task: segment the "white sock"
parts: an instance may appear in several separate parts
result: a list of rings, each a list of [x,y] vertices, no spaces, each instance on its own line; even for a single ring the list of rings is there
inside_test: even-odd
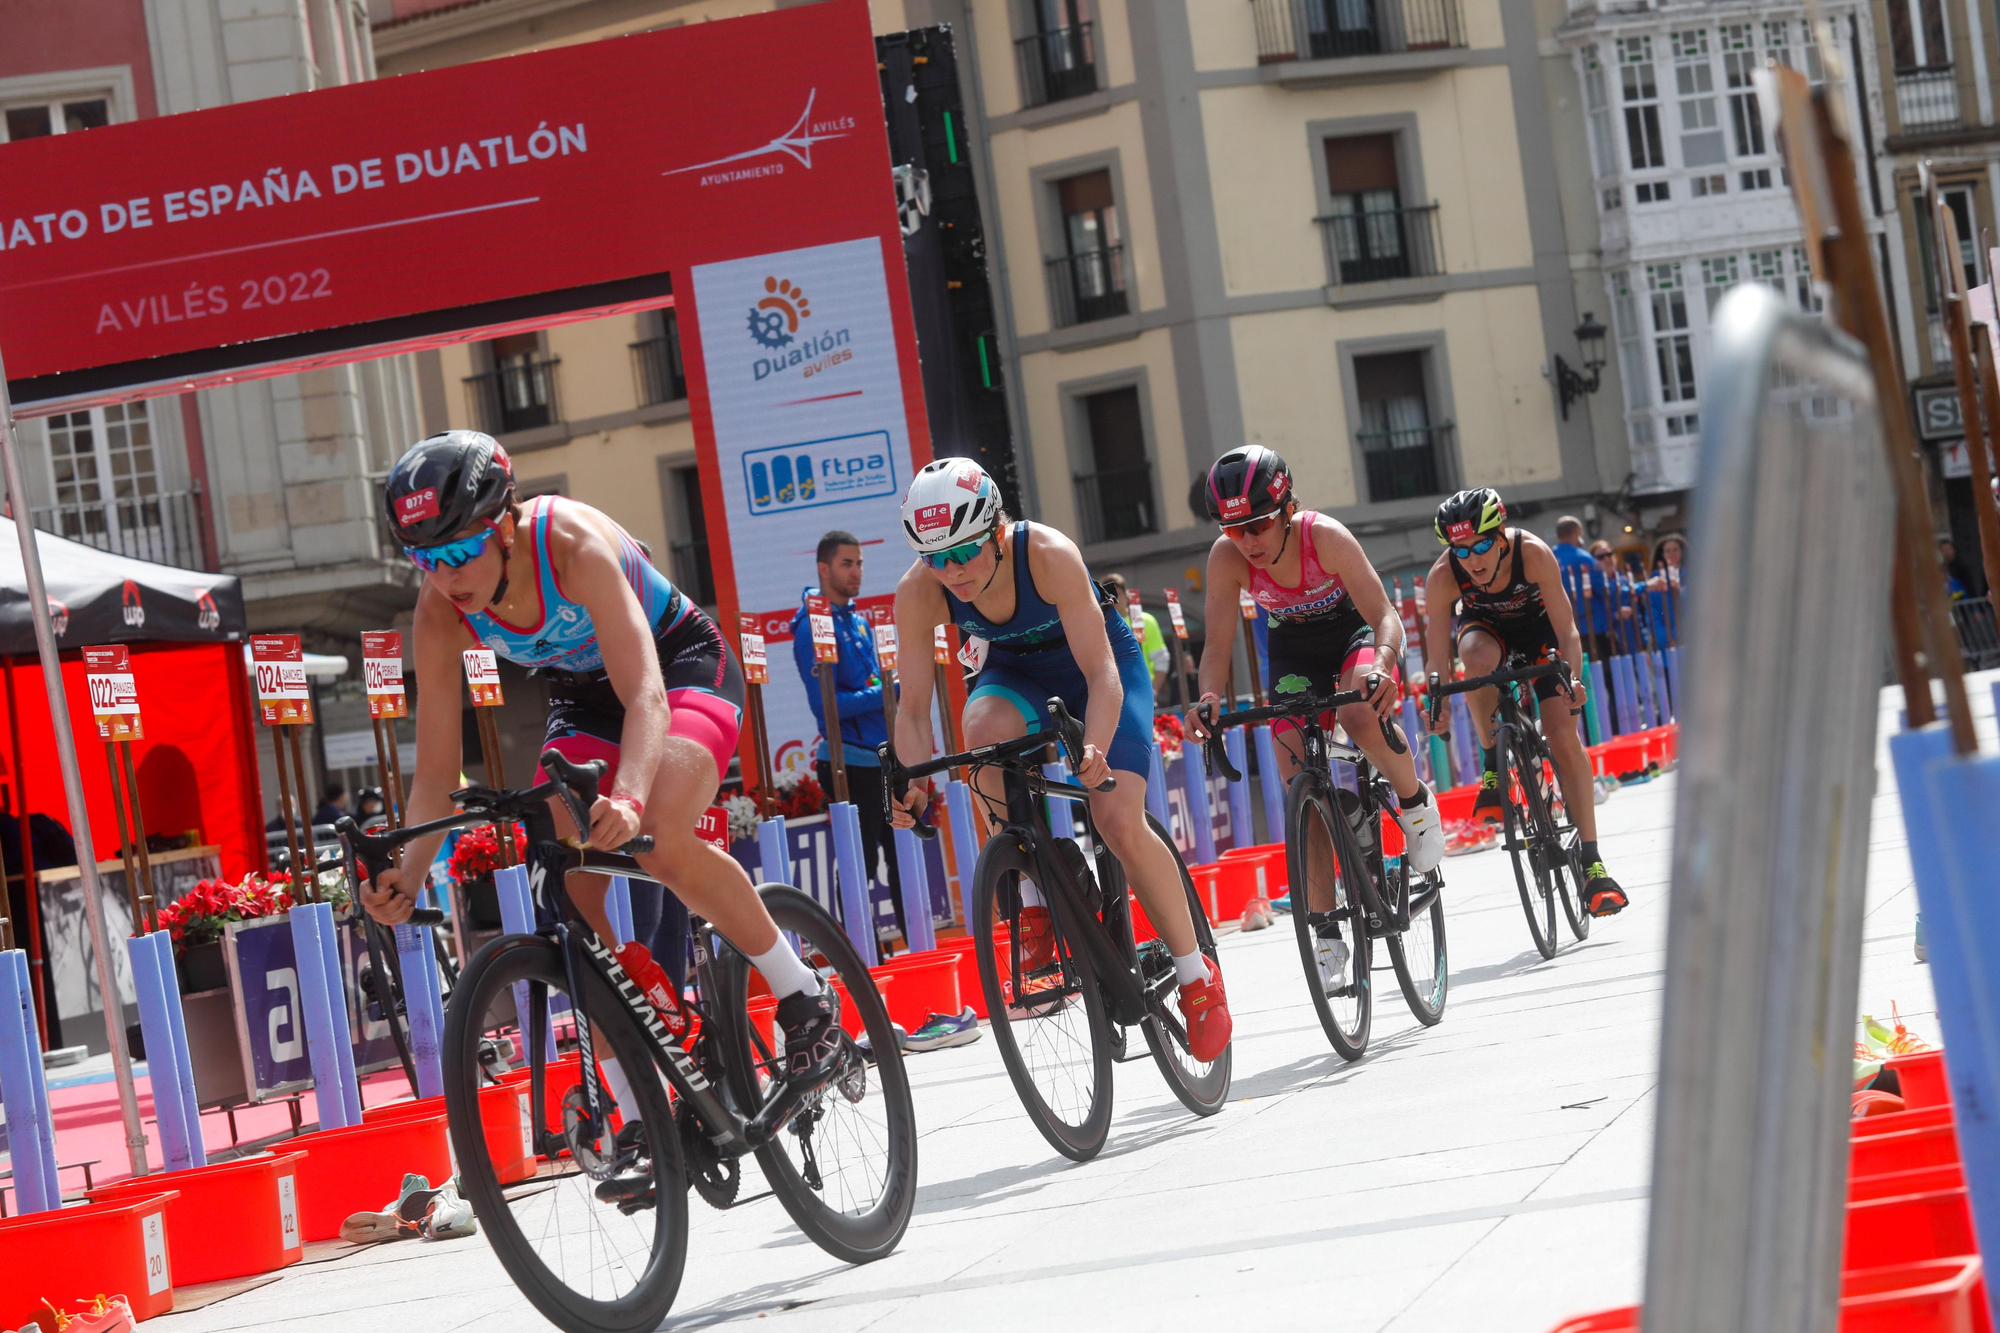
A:
[[[616,1057],[606,1057],[599,1060],[604,1079],[624,1116],[628,1121],[641,1118],[636,1096]]]
[[[789,942],[780,934],[776,944],[764,953],[749,958],[768,983],[774,996],[780,999],[799,993],[817,995],[822,988],[819,976],[801,961]]]
[[[1208,980],[1208,973],[1205,955],[1198,948],[1185,955],[1176,955],[1172,957],[1178,984],[1183,986]]]
[[[1023,878],[1020,882],[1019,891],[1023,907],[1045,906],[1045,901],[1038,888],[1030,881]]]

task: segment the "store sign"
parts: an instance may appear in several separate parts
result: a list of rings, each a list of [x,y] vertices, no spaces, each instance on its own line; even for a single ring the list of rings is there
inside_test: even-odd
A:
[[[303,725],[314,721],[300,638],[296,635],[256,635],[251,638],[252,659],[262,722],[267,725]]]
[[[1964,435],[1961,407],[1954,385],[1913,388],[1912,392],[1919,437],[1927,443]]]
[[[402,641],[399,631],[363,632],[363,666],[364,686],[371,718],[404,719],[408,714],[402,659]]]
[[[500,707],[504,701],[498,668],[496,652],[488,647],[463,650],[462,657],[465,674],[474,707]]]
[[[111,741],[141,740],[144,735],[128,648],[122,645],[105,647],[86,647],[82,651],[93,714],[100,739]]]

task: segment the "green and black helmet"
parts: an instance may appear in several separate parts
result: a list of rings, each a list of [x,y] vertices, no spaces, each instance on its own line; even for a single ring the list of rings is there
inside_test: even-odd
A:
[[[1441,545],[1468,545],[1484,533],[1501,529],[1506,521],[1506,509],[1497,491],[1491,488],[1477,488],[1459,491],[1440,504],[1436,511],[1435,530]]]

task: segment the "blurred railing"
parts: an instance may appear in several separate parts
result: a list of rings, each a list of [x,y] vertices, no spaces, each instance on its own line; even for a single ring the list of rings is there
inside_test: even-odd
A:
[[[1261,63],[1342,58],[1466,47],[1466,41],[1459,0],[1251,0]]]
[[[206,497],[198,481],[190,490],[149,493],[106,501],[68,503],[32,507],[31,517],[34,528],[120,555],[190,570],[215,571],[215,554],[210,548]]]

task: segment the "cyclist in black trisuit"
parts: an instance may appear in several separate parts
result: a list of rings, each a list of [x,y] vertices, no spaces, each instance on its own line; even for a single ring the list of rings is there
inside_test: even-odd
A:
[[[1496,490],[1483,488],[1459,491],[1437,507],[1435,529],[1445,549],[1427,577],[1427,605],[1438,610],[1458,603],[1456,650],[1469,677],[1495,673],[1510,652],[1520,652],[1532,663],[1565,659],[1574,678],[1574,698],[1548,716],[1542,728],[1570,817],[1581,835],[1585,907],[1594,916],[1611,916],[1628,906],[1628,897],[1606,870],[1598,850],[1593,779],[1589,758],[1573,718],[1583,707],[1582,644],[1554,551],[1531,532],[1506,527],[1506,509]],[[1503,803],[1492,729],[1498,691],[1491,687],[1471,693],[1467,703],[1482,746],[1483,774],[1474,808],[1475,816],[1495,823],[1501,818]],[[1446,674],[1453,654],[1451,618],[1434,612],[1428,622],[1425,659]],[[1534,689],[1544,708],[1563,691],[1554,677],[1536,679]],[[1441,710],[1430,726],[1435,733],[1447,730],[1450,714]]]

